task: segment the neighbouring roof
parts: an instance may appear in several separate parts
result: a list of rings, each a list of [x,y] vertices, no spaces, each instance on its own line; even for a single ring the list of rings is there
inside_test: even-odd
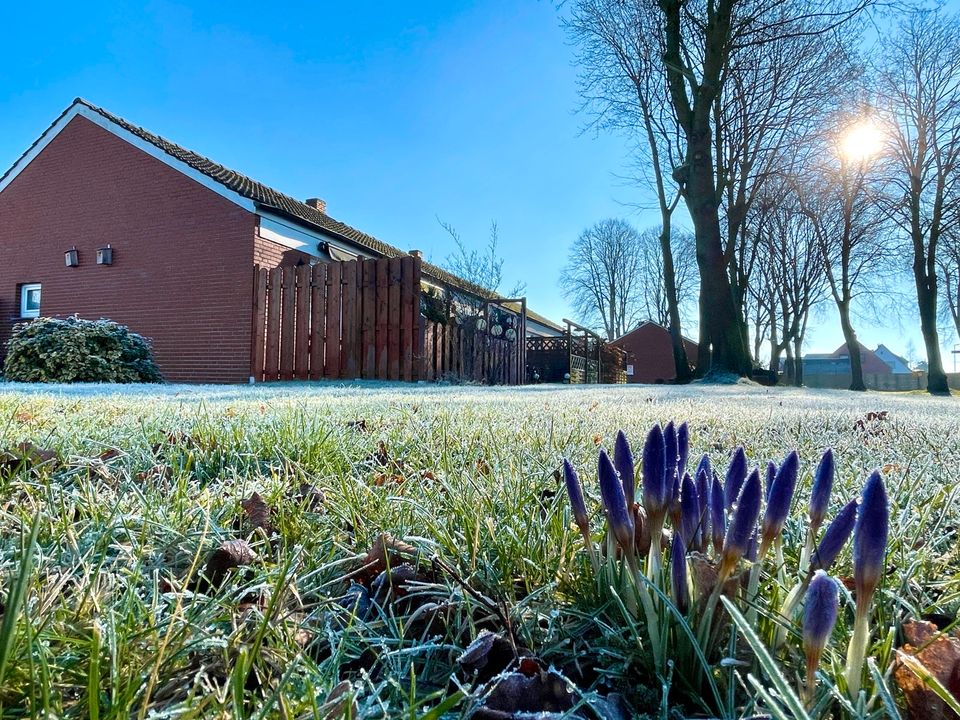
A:
[[[651,320],[646,320],[641,322],[634,328],[612,341],[611,344],[615,344],[619,343],[630,336],[630,335],[648,327],[659,329],[669,334],[669,328]],[[697,342],[683,335],[681,335],[682,340],[690,345],[697,346]]]
[[[243,197],[263,207],[297,219],[326,233],[345,240],[385,257],[400,257],[410,254],[334,218],[298,200],[148,131],[80,98],[76,99],[24,153],[0,179],[0,184],[42,139],[73,107],[79,104],[96,113],[196,171]],[[423,273],[434,280],[485,299],[498,298],[496,293],[457,276],[424,260],[422,264]],[[561,330],[561,326],[527,309],[528,318],[546,326]]]

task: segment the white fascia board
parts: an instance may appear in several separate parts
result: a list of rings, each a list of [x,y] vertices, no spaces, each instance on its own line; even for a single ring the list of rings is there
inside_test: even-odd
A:
[[[260,219],[260,237],[314,256],[319,256],[318,243],[325,242],[345,252],[359,257],[368,258],[375,256],[348,243],[335,239],[320,231],[293,224],[281,216],[266,211],[261,208],[258,212]]]
[[[255,212],[254,201],[245,198],[172,156],[81,103],[74,103],[53,126],[48,129],[27,154],[22,157],[0,183],[0,193],[50,144],[75,117],[81,116],[207,188],[249,212]]]
[[[566,334],[562,331],[559,331],[555,328],[542,324],[532,319],[528,316],[526,321],[528,331],[532,331],[543,337],[560,337]]]

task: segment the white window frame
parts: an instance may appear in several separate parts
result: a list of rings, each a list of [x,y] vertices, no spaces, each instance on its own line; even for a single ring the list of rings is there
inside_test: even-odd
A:
[[[34,290],[39,291],[41,295],[41,304],[42,302],[42,283],[27,283],[20,286],[20,318],[36,318],[40,316],[40,306],[36,310],[27,308],[29,293]]]

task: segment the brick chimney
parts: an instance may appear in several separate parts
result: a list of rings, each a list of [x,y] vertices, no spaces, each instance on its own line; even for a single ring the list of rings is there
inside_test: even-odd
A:
[[[326,201],[320,198],[310,198],[305,201],[305,204],[323,213],[327,212],[326,211]]]
[[[416,249],[412,249],[410,250],[409,250],[408,254],[414,257],[421,258],[422,260],[423,255],[421,250]]]

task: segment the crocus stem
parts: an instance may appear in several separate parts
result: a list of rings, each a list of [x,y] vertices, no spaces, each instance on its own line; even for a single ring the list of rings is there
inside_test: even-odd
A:
[[[662,545],[663,517],[659,518],[651,518],[650,531],[650,546],[646,571],[647,578],[659,585],[662,568]]]
[[[816,672],[819,665],[819,656],[814,657],[812,656],[807,658],[806,667],[805,684],[802,690],[801,696],[806,709],[811,710],[814,704],[816,685]]]
[[[595,575],[598,575],[600,569],[599,562],[594,544],[588,528],[580,528],[589,556]]]
[[[777,627],[773,647],[775,652],[779,650],[786,641],[787,631],[787,627],[792,623],[795,612],[800,600],[805,593],[809,584],[810,576],[808,573],[800,582],[796,583],[787,596],[779,612],[781,620]]]
[[[654,658],[654,665],[656,672],[660,673],[664,672],[665,660],[661,639],[659,619],[654,606],[653,600],[637,565],[635,561],[630,563],[637,595],[643,608],[647,630],[650,641],[651,651]]]
[[[859,694],[864,661],[870,636],[869,621],[870,603],[865,603],[866,607],[862,610],[858,605],[854,626],[854,631],[848,647],[846,671],[845,676],[849,695],[855,702]]]
[[[811,527],[807,529],[805,544],[800,556],[799,567],[799,572],[801,576],[805,576],[808,571],[811,557],[813,552],[815,537],[815,530]]]
[[[746,618],[752,627],[756,627],[758,611],[756,600],[757,596],[762,563],[769,549],[769,543],[764,539],[761,543],[756,561],[751,568],[746,596],[747,608]]]

